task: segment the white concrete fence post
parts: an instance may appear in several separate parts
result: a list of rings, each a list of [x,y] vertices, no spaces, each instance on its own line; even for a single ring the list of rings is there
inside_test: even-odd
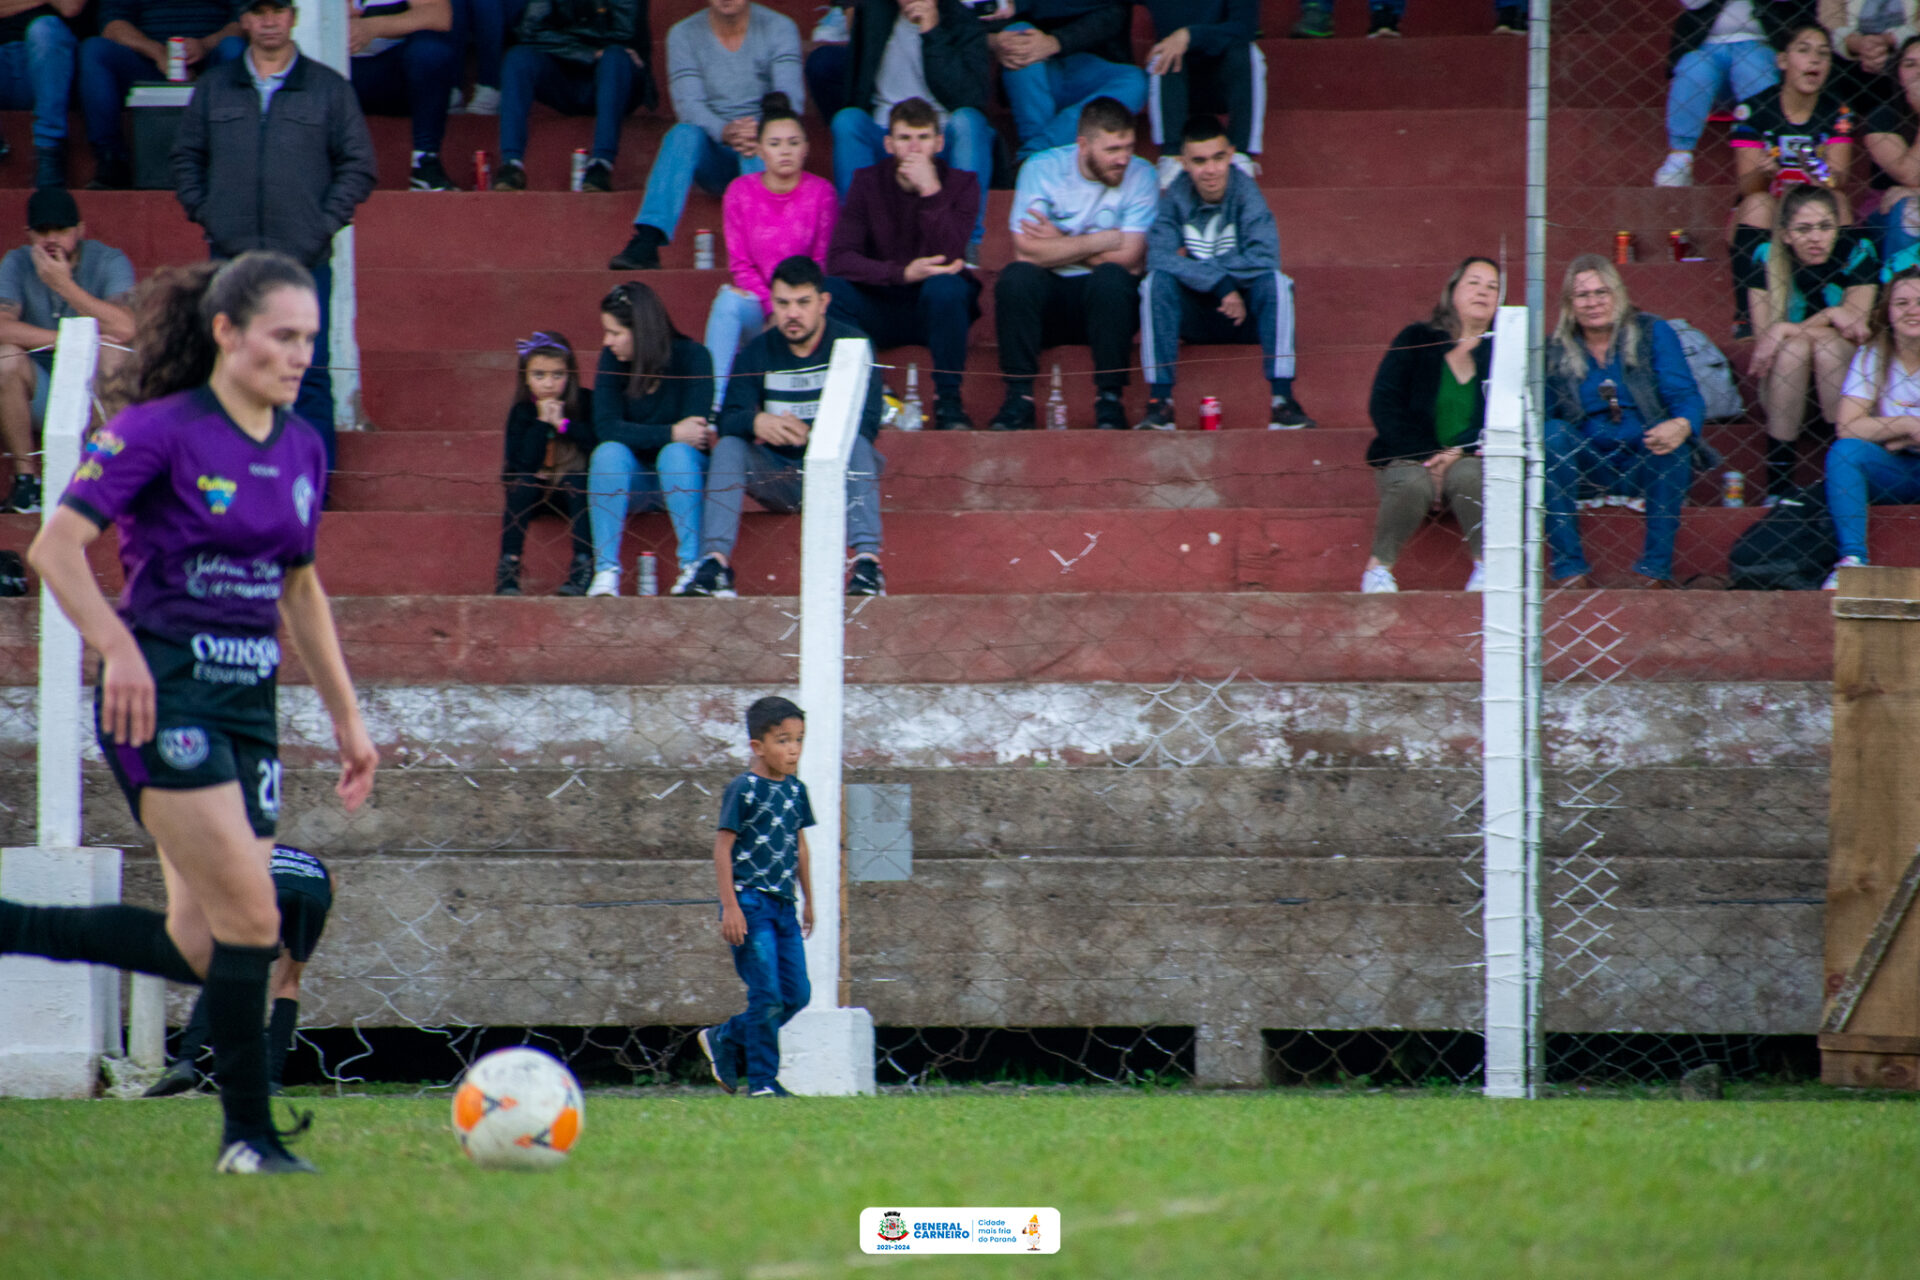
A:
[[[328,331],[335,424],[337,431],[362,430],[360,356],[357,344],[357,295],[354,227],[348,225],[335,234],[331,259],[332,275]],[[350,75],[348,36],[349,6],[342,4],[317,4],[300,8],[294,34],[302,56],[308,56],[344,75]]]

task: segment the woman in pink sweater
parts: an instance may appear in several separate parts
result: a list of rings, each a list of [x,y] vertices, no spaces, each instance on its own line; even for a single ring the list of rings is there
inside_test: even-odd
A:
[[[715,364],[715,411],[724,399],[730,368],[740,347],[763,329],[771,311],[770,278],[780,260],[801,253],[824,265],[838,213],[837,197],[831,181],[804,171],[809,147],[804,131],[785,94],[773,93],[763,99],[757,141],[764,172],[742,175],[728,186],[723,201],[723,227],[733,284],[720,287],[710,312],[704,339]]]

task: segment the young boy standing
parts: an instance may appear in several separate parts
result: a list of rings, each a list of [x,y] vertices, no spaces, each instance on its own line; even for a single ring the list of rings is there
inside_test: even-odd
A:
[[[780,1028],[809,1003],[811,993],[802,943],[814,926],[809,857],[803,830],[815,824],[806,787],[795,775],[805,735],[804,713],[790,700],[772,696],[758,699],[746,713],[753,764],[730,784],[723,795],[714,852],[721,910],[719,931],[732,950],[734,966],[747,988],[747,1009],[719,1026],[702,1029],[697,1035],[715,1079],[729,1093],[735,1093],[743,1065],[751,1097],[788,1097],[778,1080]],[[796,911],[796,888],[805,901]]]

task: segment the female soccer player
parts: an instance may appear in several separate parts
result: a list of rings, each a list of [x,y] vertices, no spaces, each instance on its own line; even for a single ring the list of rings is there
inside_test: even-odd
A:
[[[119,966],[203,986],[224,1116],[220,1173],[310,1173],[312,1165],[287,1151],[270,1118],[263,1011],[280,929],[269,859],[281,800],[276,708],[277,628],[283,620],[332,719],[343,769],[336,790],[350,811],[368,796],[378,758],[360,714],[313,558],[326,474],[319,434],[290,412],[318,330],[319,311],[310,275],[279,254],[247,253],[230,262],[161,271],[142,291],[129,407],[90,439],[75,478],[29,551],[29,560],[103,662],[95,711],[100,744],[137,817],[158,844],[169,904],[166,915],[130,906],[56,908],[0,903],[0,951]],[[86,562],[86,548],[109,523],[116,525],[126,582],[117,611],[106,602]]]

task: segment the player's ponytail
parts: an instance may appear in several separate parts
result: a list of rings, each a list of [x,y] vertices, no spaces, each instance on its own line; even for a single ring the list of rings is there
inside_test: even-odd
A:
[[[224,313],[232,324],[243,328],[259,310],[267,295],[282,287],[315,290],[311,274],[294,259],[279,253],[249,252],[227,262],[163,268],[137,290],[133,300],[136,325],[134,356],[120,391],[130,403],[151,401],[205,384],[211,377],[218,351],[212,332],[213,317]]]

